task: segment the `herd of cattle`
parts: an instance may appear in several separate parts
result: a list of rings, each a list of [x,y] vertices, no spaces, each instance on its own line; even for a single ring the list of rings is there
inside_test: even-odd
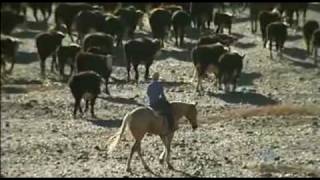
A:
[[[76,115],[76,108],[81,111],[80,104],[81,99],[86,98],[86,110],[91,100],[91,112],[94,117],[93,107],[95,100],[100,91],[101,80],[105,82],[105,93],[110,94],[108,87],[109,78],[112,72],[112,61],[115,56],[114,48],[123,48],[127,64],[127,79],[130,80],[130,70],[132,65],[135,71],[135,80],[138,81],[139,77],[138,68],[139,64],[144,63],[146,69],[144,78],[149,79],[149,69],[156,55],[164,46],[165,38],[173,34],[176,46],[183,46],[187,28],[195,28],[201,31],[212,28],[212,20],[216,29],[214,34],[200,36],[198,42],[191,51],[191,56],[195,69],[195,74],[198,78],[197,91],[201,91],[201,81],[210,70],[217,76],[219,88],[224,84],[225,91],[229,91],[232,83],[234,91],[243,66],[242,62],[245,56],[231,50],[229,46],[237,40],[232,34],[232,23],[235,18],[233,14],[224,11],[225,3],[188,3],[1,3],[1,67],[2,73],[11,73],[14,66],[16,53],[21,40],[10,35],[18,25],[26,23],[26,7],[32,8],[35,21],[39,21],[38,13],[40,9],[44,23],[48,21],[54,8],[54,26],[36,36],[35,41],[40,61],[41,75],[45,78],[45,61],[52,55],[51,71],[58,69],[61,77],[65,77],[64,69],[66,65],[70,66],[70,74],[69,86],[76,101],[73,115]],[[317,50],[320,46],[320,30],[318,20],[305,20],[309,3],[237,3],[250,8],[251,33],[256,33],[257,27],[259,21],[264,48],[269,41],[270,56],[272,59],[272,45],[275,41],[277,51],[281,54],[288,35],[288,28],[299,27],[299,13],[303,12],[303,32],[308,54],[314,53],[314,63],[317,63]],[[137,28],[143,29],[143,19],[147,15],[153,38],[135,38],[135,33]],[[68,45],[61,45],[66,36],[70,37],[72,43]],[[7,61],[11,61],[11,67],[8,72],[5,67]],[[128,37],[128,41],[123,45],[123,38]],[[228,34],[223,33],[224,28],[228,28]],[[75,34],[78,39],[73,39]]]

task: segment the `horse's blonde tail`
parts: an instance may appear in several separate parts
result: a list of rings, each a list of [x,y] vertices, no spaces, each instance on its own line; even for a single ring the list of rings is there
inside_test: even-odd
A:
[[[113,140],[108,148],[108,154],[111,153],[119,142],[126,128],[127,123],[129,119],[130,117],[131,119],[131,115],[128,112],[124,118],[121,126],[119,130],[114,136],[110,137],[109,141],[110,140],[114,139],[114,140]],[[115,139],[113,138],[117,138]]]

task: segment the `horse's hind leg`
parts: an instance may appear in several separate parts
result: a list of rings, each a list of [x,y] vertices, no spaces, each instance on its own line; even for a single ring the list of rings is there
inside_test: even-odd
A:
[[[137,141],[137,145],[138,143],[137,147],[137,151],[143,165],[146,170],[151,171],[151,170],[144,160],[142,156],[141,149],[141,141]]]
[[[127,163],[127,166],[126,171],[129,172],[131,171],[130,165],[131,163],[132,157],[134,153],[137,149],[138,144],[137,141],[136,141],[132,147],[131,150]]]

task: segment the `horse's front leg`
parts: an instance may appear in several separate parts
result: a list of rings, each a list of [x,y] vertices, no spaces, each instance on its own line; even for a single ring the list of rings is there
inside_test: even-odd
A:
[[[160,164],[163,164],[164,160],[164,156],[166,155],[167,147],[167,137],[162,135],[160,137],[163,143],[164,147],[163,148],[163,152],[160,154],[159,159]]]
[[[168,135],[167,138],[167,146],[166,146],[167,148],[166,153],[167,151],[166,160],[167,164],[169,169],[173,169],[173,167],[169,161],[170,159],[171,144],[173,137],[174,133],[172,133]]]

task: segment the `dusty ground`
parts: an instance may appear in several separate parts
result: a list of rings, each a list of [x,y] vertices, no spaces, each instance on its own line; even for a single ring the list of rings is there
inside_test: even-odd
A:
[[[180,127],[173,140],[171,161],[176,170],[169,170],[157,161],[162,149],[160,138],[156,136],[146,136],[142,143],[143,154],[153,173],[144,170],[138,157],[134,156],[132,163],[133,174],[125,172],[126,161],[133,141],[129,136],[123,140],[113,154],[107,154],[105,147],[107,137],[117,131],[125,114],[144,103],[147,82],[142,80],[138,85],[125,83],[126,75],[123,57],[119,55],[112,76],[121,81],[113,81],[110,86],[111,96],[101,95],[96,104],[96,113],[99,119],[93,119],[88,115],[83,118],[73,119],[71,115],[74,101],[66,84],[60,81],[58,75],[47,70],[49,78],[42,82],[39,75],[40,71],[33,37],[47,27],[42,24],[35,23],[29,9],[27,28],[18,28],[13,35],[22,39],[24,43],[20,48],[14,72],[1,87],[1,176],[14,177],[148,177],[160,176],[165,177],[253,177],[268,176],[285,177],[320,176],[320,130],[320,69],[311,64],[312,60],[306,54],[301,31],[295,32],[289,31],[290,36],[286,44],[284,59],[270,59],[268,50],[262,48],[259,32],[256,36],[251,34],[247,10],[235,19],[232,32],[240,39],[231,49],[247,55],[237,94],[223,94],[209,80],[204,83],[207,93],[203,96],[198,96],[195,92],[195,85],[190,83],[193,67],[189,57],[189,49],[194,46],[198,32],[189,29],[185,48],[177,48],[173,46],[174,42],[170,40],[151,68],[151,72],[160,71],[164,82],[167,95],[170,100],[197,101],[199,114],[199,129],[193,132],[185,119],[181,120]],[[243,112],[251,108],[259,107],[262,113],[271,104],[297,105],[297,107],[312,106],[313,110],[280,110],[275,117],[271,108],[268,115],[260,115],[254,109],[252,115],[234,116],[230,112]],[[313,5],[307,14],[307,19],[320,19],[320,5]],[[141,65],[140,80],[143,76],[144,69]],[[138,31],[138,36],[150,32]],[[52,61],[47,59],[47,69]]]

